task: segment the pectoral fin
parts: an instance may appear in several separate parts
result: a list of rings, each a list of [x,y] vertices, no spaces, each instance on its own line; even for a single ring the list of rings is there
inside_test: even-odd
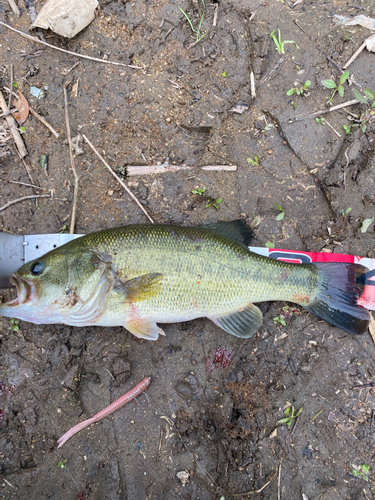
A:
[[[165,335],[162,329],[158,327],[155,321],[151,319],[132,319],[124,324],[125,328],[131,333],[137,337],[149,340],[157,340],[159,335]]]
[[[258,307],[253,304],[250,304],[242,309],[226,315],[213,317],[209,318],[217,325],[227,332],[235,336],[242,338],[248,338],[254,335],[262,324],[263,318],[262,313]]]
[[[114,286],[114,290],[118,293],[123,293],[126,297],[126,301],[134,303],[139,301],[146,300],[156,296],[160,291],[163,275],[159,273],[149,273],[124,282],[122,282],[118,278]]]

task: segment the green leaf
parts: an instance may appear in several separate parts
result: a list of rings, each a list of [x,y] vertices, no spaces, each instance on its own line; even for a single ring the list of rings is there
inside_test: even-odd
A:
[[[312,82],[309,80],[307,80],[304,85],[303,88],[304,89],[306,89],[310,87]]]
[[[338,90],[339,95],[342,97],[344,96],[344,92],[345,90],[343,86],[341,85],[340,85],[337,90]]]
[[[22,127],[18,127],[20,128],[18,129],[21,134],[25,133],[26,129],[25,127],[21,126]]]
[[[285,216],[285,212],[284,211],[280,213],[276,218],[277,222],[279,220],[283,220]]]
[[[365,464],[363,464],[359,466],[366,472],[369,472],[370,468],[370,466]]]
[[[341,85],[345,83],[348,79],[350,75],[350,74],[349,70],[348,70],[344,72],[341,76],[339,80],[339,82]]]
[[[287,407],[284,412],[285,415],[288,416],[289,416],[290,412],[290,407]]]
[[[327,88],[334,89],[337,87],[335,82],[334,81],[330,79],[326,79],[321,81],[322,85]]]
[[[365,88],[364,90],[363,88],[363,93],[373,101],[375,100],[375,93],[373,92],[369,89]]]
[[[268,241],[265,243],[265,247],[270,248],[275,248],[274,244],[272,242]]]
[[[293,94],[295,90],[296,89],[292,88],[287,91],[287,95],[289,96],[293,95]]]
[[[286,424],[284,423],[288,424],[290,419],[291,418],[287,417],[282,419],[281,419],[277,421],[277,424]]]
[[[278,210],[283,211],[285,210],[280,206],[281,205],[275,204],[275,205],[275,206]]]
[[[356,99],[360,102],[364,104],[368,104],[368,102],[366,98],[356,89],[353,89],[353,94]]]
[[[301,413],[303,411],[303,407],[301,407],[295,415],[295,417],[298,417]]]
[[[227,76],[227,74],[224,70],[224,72],[222,72],[222,76],[225,77]]]

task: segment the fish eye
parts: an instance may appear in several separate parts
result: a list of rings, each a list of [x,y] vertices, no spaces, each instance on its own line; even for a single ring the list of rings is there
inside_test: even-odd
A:
[[[39,262],[35,262],[31,264],[30,269],[31,273],[34,275],[40,275],[42,272],[44,267],[43,263]]]

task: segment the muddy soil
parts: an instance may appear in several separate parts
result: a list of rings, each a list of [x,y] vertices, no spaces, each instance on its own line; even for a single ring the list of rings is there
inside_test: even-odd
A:
[[[204,6],[200,1],[136,0],[129,2],[102,0],[93,23],[71,41],[46,32],[46,41],[69,51],[140,67],[115,66],[87,60],[45,48],[0,25],[0,84],[5,97],[13,64],[13,80],[35,110],[59,132],[58,139],[32,114],[25,123],[26,161],[37,189],[10,182],[31,182],[11,140],[0,146],[0,205],[25,195],[54,193],[54,198],[23,201],[0,212],[0,229],[19,234],[53,233],[70,227],[74,182],[66,139],[63,87],[67,84],[72,137],[84,133],[132,190],[154,221],[190,225],[242,217],[255,226],[256,247],[271,243],[279,248],[348,253],[375,258],[373,225],[364,234],[359,230],[363,219],[375,217],[374,151],[375,123],[357,122],[367,106],[360,104],[324,115],[325,121],[301,117],[325,108],[332,91],[322,86],[321,79],[339,80],[340,70],[371,32],[359,26],[336,27],[333,14],[375,16],[374,2],[363,0],[356,6],[340,0],[267,1],[237,0],[207,2],[201,30],[206,35],[196,44],[182,8],[196,29]],[[253,339],[233,338],[205,319],[163,326],[167,335],[156,342],[140,341],[123,329],[19,323],[19,331],[5,318],[0,319],[1,362],[0,496],[7,499],[128,499],[255,499],[364,500],[375,499],[374,344],[369,334],[353,337],[295,307],[283,326],[278,320],[285,303],[263,303],[264,323]],[[146,223],[148,219],[84,142],[84,154],[75,157],[80,178],[75,231],[84,233],[129,223]],[[153,377],[148,391],[103,421],[79,433],[56,452],[56,440],[73,425],[93,415],[146,377]],[[359,86],[375,90],[375,55],[365,49],[349,68]],[[127,165],[156,165],[166,163],[191,166],[192,170],[126,178]],[[20,1],[21,17],[16,19],[4,1],[0,3],[0,20],[26,33],[31,19]],[[303,411],[289,425],[277,425],[288,403]],[[269,35],[280,28],[282,41],[291,41],[280,55]],[[199,169],[205,165],[237,165],[236,172],[216,172]],[[354,84],[345,84],[345,96],[334,95],[333,105],[352,99]],[[287,95],[288,89],[301,87],[308,79],[312,82],[305,95]],[[31,86],[44,90],[44,98],[33,97]],[[181,470],[189,473],[186,485],[176,476]],[[368,474],[355,470],[362,464],[372,466]],[[276,204],[284,208],[285,218],[279,221]],[[252,96],[250,74],[254,74],[256,97]],[[40,161],[43,155],[49,156],[47,169]],[[216,208],[207,203],[221,199]],[[201,196],[191,191],[206,188]]]

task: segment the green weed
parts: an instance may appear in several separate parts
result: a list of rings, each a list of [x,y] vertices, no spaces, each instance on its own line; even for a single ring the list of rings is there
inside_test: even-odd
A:
[[[297,49],[300,49],[295,41],[282,41],[281,38],[281,33],[279,28],[278,31],[278,39],[275,34],[274,34],[276,30],[273,30],[270,36],[273,41],[274,41],[276,48],[277,51],[281,54],[285,54],[285,45],[288,44],[295,44]]]
[[[197,195],[203,196],[207,189],[205,188],[198,188],[193,190],[192,189],[192,194]]]
[[[205,4],[204,0],[201,0],[203,8],[203,10],[197,27],[195,28],[188,14],[179,6],[178,7],[185,17],[193,33],[192,37],[193,41],[193,45],[194,45],[200,42],[206,35],[208,31],[201,31],[202,26],[205,14]]]
[[[322,116],[321,118],[317,118],[315,119],[318,124],[325,125],[325,120]]]
[[[254,166],[259,166],[260,162],[259,157],[255,155],[254,159],[250,158],[247,158],[247,162],[252,164]]]
[[[219,205],[222,201],[222,198],[219,198],[214,201],[212,200],[208,200],[207,205],[206,203],[206,208],[210,208],[211,206],[218,210],[219,209]]]
[[[10,323],[11,325],[7,328],[10,330],[15,331],[13,332],[18,332],[20,329],[19,325],[19,321],[18,320],[14,318],[10,318]]]
[[[370,470],[370,466],[365,464],[360,464],[362,465],[354,466],[353,467],[352,474],[356,477],[360,477],[366,481],[369,481]]]
[[[275,207],[281,212],[276,216],[276,220],[283,220],[285,216],[285,209],[284,209],[279,205],[275,204]]]
[[[290,96],[291,96],[295,93],[298,95],[306,95],[307,93],[308,88],[310,87],[312,82],[309,80],[308,80],[300,87],[293,87],[287,91],[287,95]]]
[[[294,407],[294,406],[290,405],[284,411],[284,415],[286,416],[278,421],[277,420],[277,424],[280,424],[287,425],[289,428],[292,424],[294,419],[295,419],[300,415],[303,410],[302,406],[297,412]]]
[[[330,79],[322,80],[321,82],[323,86],[329,89],[333,89],[333,93],[328,101],[328,103],[332,102],[334,95],[335,95],[337,91],[342,98],[344,95],[345,88],[344,87],[344,83],[349,79],[349,75],[350,75],[349,71],[345,71],[340,77],[338,85],[334,81]]]

